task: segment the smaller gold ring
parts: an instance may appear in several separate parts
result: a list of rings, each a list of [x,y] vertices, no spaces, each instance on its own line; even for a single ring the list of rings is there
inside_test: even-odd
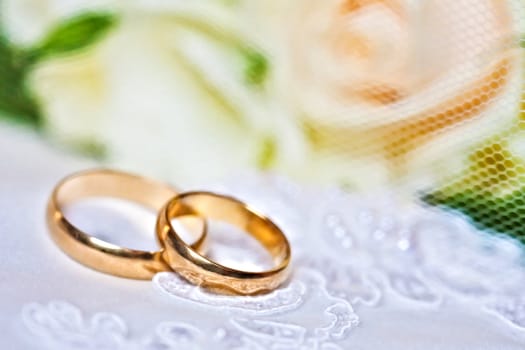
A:
[[[47,223],[52,238],[61,249],[73,259],[95,270],[122,277],[138,279],[151,279],[156,272],[163,271],[170,271],[169,266],[162,260],[162,251],[146,251],[130,249],[113,244],[92,236],[75,227],[64,215],[63,208],[67,205],[80,199],[91,197],[116,197],[135,202],[152,209],[156,212],[171,198],[178,192],[171,186],[142,177],[123,172],[103,169],[85,171],[73,174],[60,181],[53,191],[49,199],[47,209]],[[193,249],[200,251],[205,249],[206,237],[206,221],[201,220],[202,224],[199,238],[192,245]]]
[[[168,202],[159,213],[157,224],[157,233],[159,240],[164,247],[163,257],[173,270],[192,283],[221,293],[232,294],[254,294],[270,291],[276,288],[286,280],[289,273],[288,269],[291,258],[291,250],[288,240],[281,230],[267,217],[258,213],[243,202],[231,197],[210,192],[186,192],[175,197]],[[182,240],[171,223],[172,219],[187,215],[199,216],[205,219],[211,219],[224,221],[243,229],[259,241],[272,256],[275,266],[270,270],[259,272],[243,271],[227,267],[213,261],[193,249]]]

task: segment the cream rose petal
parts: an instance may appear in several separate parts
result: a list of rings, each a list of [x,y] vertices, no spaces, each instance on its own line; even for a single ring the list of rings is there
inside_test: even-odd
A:
[[[220,38],[210,39],[200,33],[186,29],[181,28],[176,30],[166,39],[168,48],[173,48],[175,54],[179,55],[193,71],[198,72],[198,79],[202,80],[213,92],[217,97],[224,101],[232,109],[238,111],[237,116],[240,123],[247,125],[274,142],[277,150],[275,164],[280,169],[287,166],[294,166],[306,160],[310,154],[310,149],[303,130],[292,116],[293,111],[289,110],[288,106],[271,88],[258,90],[257,87],[249,86],[245,79],[243,69],[246,62],[243,61],[242,53],[243,47],[238,47],[239,43],[234,42],[229,45],[219,42]],[[270,85],[272,77],[270,72],[267,80]]]
[[[367,188],[371,179],[401,182],[412,188],[428,187],[443,178],[460,171],[468,150],[485,138],[508,128],[517,115],[521,89],[523,52],[516,46],[515,35],[523,30],[516,27],[522,8],[514,1],[480,0],[446,0],[442,1],[380,0],[358,1],[328,0],[243,2],[246,29],[257,27],[254,35],[272,54],[279,67],[278,89],[292,104],[297,123],[306,123],[313,136],[312,143],[318,158],[331,159],[321,163],[336,175]],[[365,166],[367,162],[384,165],[376,167]]]
[[[156,19],[130,16],[123,18],[119,27],[107,40],[83,54],[42,63],[33,73],[32,85],[41,102],[50,132],[62,140],[70,142],[85,142],[91,139],[104,145],[112,164],[157,175],[174,180],[182,184],[194,184],[206,179],[255,165],[262,145],[266,136],[240,120],[237,111],[226,106],[201,83],[174,52],[155,39],[162,35],[155,30],[166,27],[156,25]]]
[[[102,142],[101,131],[104,127],[104,123],[108,116],[104,108],[108,103],[108,93],[107,89],[104,62],[102,51],[98,50],[79,55],[46,61],[33,69],[29,79],[29,85],[37,97],[44,114],[44,123],[48,134],[62,143],[79,144]]]

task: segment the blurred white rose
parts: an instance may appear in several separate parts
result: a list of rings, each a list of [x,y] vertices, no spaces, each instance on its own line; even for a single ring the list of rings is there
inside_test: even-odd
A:
[[[130,5],[119,9],[119,24],[102,41],[84,51],[71,55],[43,60],[32,72],[29,83],[37,97],[43,110],[47,133],[65,143],[80,145],[100,145],[106,153],[109,164],[160,176],[184,185],[194,185],[208,179],[254,167],[287,169],[306,159],[308,151],[302,132],[291,118],[283,116],[283,109],[266,96],[264,89],[248,79],[250,65],[264,59],[235,29],[232,14],[227,8],[211,3],[156,2]]]
[[[279,80],[280,93],[294,103],[297,117],[309,133],[319,157],[325,160],[332,159],[330,168],[333,177],[338,176],[358,185],[385,183],[391,180],[408,180],[411,186],[426,186],[458,170],[467,163],[468,149],[490,135],[508,127],[511,120],[515,121],[518,114],[521,89],[522,51],[519,47],[513,12],[520,6],[510,1],[476,0],[431,0],[427,1],[393,0],[293,0],[287,1],[244,2],[246,29],[259,28],[253,35],[270,51],[280,69]]]
[[[40,102],[48,132],[63,142],[76,145],[97,145],[104,149],[109,163],[158,175],[187,184],[195,184],[210,178],[253,167],[271,168],[299,177],[363,187],[401,180],[414,187],[431,185],[465,166],[470,147],[506,128],[518,113],[521,88],[521,53],[516,44],[512,1],[474,0],[413,1],[409,0],[302,0],[253,2],[185,1],[134,1],[113,5],[109,2],[85,3],[78,1],[62,8],[58,0],[45,2],[49,8],[39,11],[10,0],[5,11],[9,32],[15,38],[19,32],[20,42],[36,40],[58,20],[88,8],[115,11],[120,22],[102,41],[82,52],[43,60],[32,72],[29,83]],[[33,34],[23,32],[31,21],[38,25]]]

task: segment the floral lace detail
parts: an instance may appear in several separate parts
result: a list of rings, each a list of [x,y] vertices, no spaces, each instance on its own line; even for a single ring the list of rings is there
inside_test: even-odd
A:
[[[502,297],[498,299],[493,300],[486,305],[486,310],[500,317],[511,325],[525,330],[525,297],[521,297]]]
[[[209,308],[214,308],[227,312],[232,315],[231,321],[236,330],[242,332],[243,336],[251,335],[266,344],[262,349],[278,349],[285,345],[292,349],[301,349],[308,344],[319,346],[328,341],[335,341],[346,338],[350,331],[357,325],[359,320],[350,303],[344,299],[329,294],[325,278],[317,271],[306,268],[298,268],[292,280],[289,285],[264,295],[252,296],[229,296],[217,295],[190,284],[174,273],[160,273],[155,276],[154,283],[162,292],[183,302],[193,302],[205,305]],[[319,314],[324,314],[327,322],[311,330],[298,324],[278,322],[260,319],[260,317],[286,313],[304,306],[317,309]]]
[[[22,312],[23,321],[27,328],[33,333],[40,336],[51,343],[58,343],[69,346],[73,348],[88,349],[115,349],[119,348],[124,344],[127,337],[128,331],[126,324],[121,318],[111,313],[97,313],[88,319],[84,317],[79,309],[68,303],[59,301],[53,301],[44,306],[36,303],[26,305]]]
[[[31,332],[52,344],[59,343],[75,348],[90,349],[118,348],[161,349],[187,349],[217,347],[221,349],[322,349],[327,350],[340,349],[340,342],[348,337],[359,322],[360,308],[380,307],[386,294],[392,294],[412,302],[438,308],[444,300],[457,300],[477,306],[479,310],[502,320],[520,330],[525,330],[525,273],[522,248],[510,239],[487,234],[474,229],[463,216],[431,209],[412,203],[401,203],[385,193],[366,196],[351,195],[335,189],[302,188],[281,178],[258,176],[246,176],[212,189],[234,195],[247,201],[270,216],[287,233],[294,253],[293,275],[288,284],[268,294],[256,296],[226,296],[214,294],[190,284],[175,273],[164,272],[156,275],[152,282],[163,297],[171,298],[177,304],[200,305],[211,311],[227,317],[226,321],[216,321],[212,330],[205,333],[194,324],[175,321],[159,323],[152,333],[137,337],[131,336],[126,325],[119,316],[108,313],[98,313],[86,319],[73,305],[61,302],[52,302],[46,305],[30,304],[23,309],[23,322]],[[320,318],[309,323],[300,317],[302,309]],[[232,243],[226,240],[219,243],[226,246]]]
[[[185,349],[192,350],[201,348],[201,344],[205,341],[205,337],[202,331],[195,327],[189,324],[181,322],[163,322],[157,325],[152,335],[146,336],[134,345],[139,349],[152,350],[181,349]],[[128,346],[133,346],[131,339],[128,342]],[[141,344],[138,347],[137,344]]]
[[[153,280],[155,286],[168,295],[178,297],[184,300],[190,300],[197,303],[228,309],[254,313],[258,315],[263,315],[276,313],[298,308],[303,302],[303,298],[306,291],[305,285],[297,280],[292,281],[288,286],[275,290],[267,294],[261,295],[242,297],[238,298],[210,293],[197,286],[190,284],[175,273],[169,272],[163,272],[156,275]]]
[[[506,237],[491,235],[476,229],[468,223],[468,219],[461,215],[425,207],[417,203],[407,203],[398,201],[394,194],[386,192],[365,195],[349,194],[337,189],[303,188],[282,178],[247,175],[216,188],[257,203],[259,207],[277,221],[290,236],[296,259],[296,267],[305,267],[318,272],[325,281],[327,294],[343,299],[355,306],[374,307],[380,305],[384,293],[393,293],[414,302],[437,305],[445,298],[459,299],[478,304],[480,310],[488,311],[525,330],[522,287],[525,283],[525,273],[522,248],[517,242]]]
[[[327,325],[312,329],[291,323],[278,322],[252,318],[244,318],[232,317],[227,327],[218,327],[214,329],[211,337],[206,337],[202,330],[188,323],[180,322],[160,322],[151,334],[135,337],[131,335],[125,322],[114,313],[96,313],[90,318],[84,317],[78,308],[66,302],[54,301],[44,305],[35,303],[26,305],[22,312],[23,322],[30,331],[44,341],[44,345],[53,348],[57,346],[79,349],[142,349],[146,350],[193,349],[204,349],[210,346],[219,346],[226,349],[302,349],[306,348],[327,349],[341,349],[331,341],[345,337],[350,329],[358,323],[357,318],[347,303],[334,304],[324,311],[330,320]]]

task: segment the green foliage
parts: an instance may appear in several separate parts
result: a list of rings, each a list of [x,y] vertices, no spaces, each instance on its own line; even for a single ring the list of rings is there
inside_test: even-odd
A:
[[[245,65],[244,69],[244,73],[245,81],[249,84],[255,86],[261,86],[265,81],[268,74],[269,66],[268,60],[263,54],[258,51],[251,49],[246,49],[244,52]]]
[[[523,223],[525,215],[525,161],[520,157],[513,155],[508,148],[507,137],[496,136],[484,142],[485,146],[481,146],[470,157],[471,164],[465,173],[449,185],[441,189],[424,195],[421,199],[428,204],[456,210],[468,216],[476,227],[493,232],[506,234],[525,244],[525,227]],[[524,137],[522,123],[524,115],[523,103],[519,109],[518,123],[510,129],[519,133],[513,137]],[[520,39],[520,46],[525,49],[525,36]]]
[[[0,115],[16,122],[37,126],[40,121],[40,115],[36,104],[25,84],[25,78],[28,72],[29,64],[26,58],[21,52],[17,52],[8,42],[4,36],[0,35],[0,109],[3,113]]]
[[[66,20],[58,25],[45,37],[41,43],[32,48],[26,49],[18,48],[12,43],[0,31],[0,116],[15,122],[22,123],[38,127],[41,123],[41,117],[38,105],[26,84],[27,77],[33,66],[43,59],[58,55],[68,54],[86,48],[99,40],[112,28],[116,21],[115,15],[106,13],[85,13]]]
[[[52,56],[67,54],[86,48],[93,44],[103,37],[113,26],[116,22],[115,15],[108,13],[86,13],[73,17],[57,25],[44,39],[41,43],[29,51],[29,55],[34,61]]]
[[[447,185],[431,193],[424,195],[422,199],[428,204],[456,210],[470,217],[475,227],[493,232],[506,234],[525,243],[525,227],[523,223],[525,216],[525,186],[523,185],[525,177],[525,164],[522,158],[515,156],[509,149],[508,138],[498,136],[486,141],[469,156],[470,165],[463,174]],[[520,132],[518,137],[523,137]]]
[[[525,244],[525,227],[522,220],[525,216],[525,186],[503,197],[498,197],[486,192],[482,195],[476,191],[468,190],[450,195],[440,192],[424,195],[423,200],[429,204],[442,206],[451,209],[458,210],[471,218],[474,225],[481,229],[487,229],[490,231],[507,234]]]

